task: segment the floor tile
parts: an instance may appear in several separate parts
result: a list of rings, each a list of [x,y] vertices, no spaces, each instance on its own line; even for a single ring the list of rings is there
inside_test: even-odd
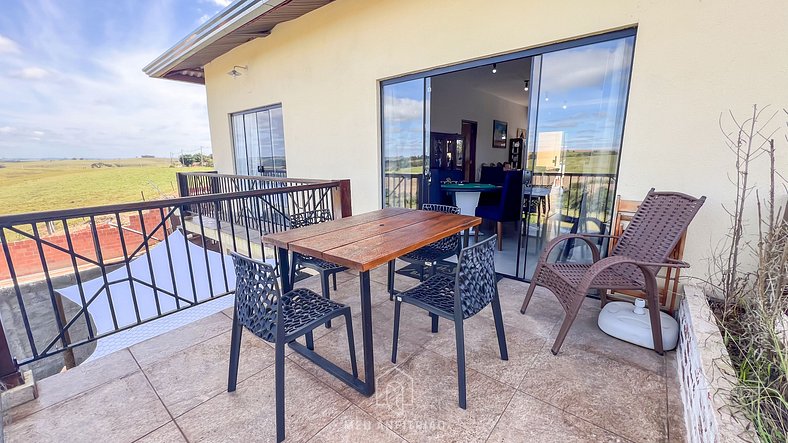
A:
[[[518,392],[514,396],[487,441],[493,443],[513,442],[546,443],[560,442],[565,443],[608,442],[624,442],[623,438],[548,404],[522,393]]]
[[[231,333],[227,332],[218,336],[185,349],[164,359],[142,368],[170,413],[176,417],[227,389],[230,342]],[[274,360],[274,350],[264,342],[245,330],[242,336],[241,354],[237,379],[241,381],[273,364]]]
[[[464,321],[464,329],[466,365],[492,378],[516,388],[521,381],[539,353],[543,351],[546,340],[546,334],[533,333],[525,330],[504,325],[508,354],[508,360],[501,360],[496,330],[493,319],[478,315]],[[432,340],[425,344],[425,347],[456,361],[456,339],[453,322],[445,321],[440,325],[439,332]]]
[[[130,349],[132,354],[141,366],[146,366],[158,360],[166,358],[188,347],[230,330],[231,322],[223,313],[219,312],[203,319],[133,346]]]
[[[356,406],[350,406],[349,408],[311,439],[309,443],[347,443],[364,442],[387,443],[405,443],[407,442],[371,416]]]
[[[572,349],[563,351],[555,357],[549,351],[541,353],[519,387],[521,391],[615,433],[636,441],[665,441],[666,401],[664,377],[653,372],[622,363],[595,353]]]
[[[136,372],[81,394],[67,401],[52,406],[11,424],[6,427],[6,442],[62,442],[69,441],[92,442],[132,442],[144,436],[168,422],[171,418],[142,373]]]
[[[55,404],[66,400],[105,383],[110,382],[139,370],[138,366],[128,350],[123,350],[84,364],[80,365],[65,372],[37,381],[38,396],[35,400],[21,405],[11,410],[10,415],[12,420],[17,420]]]
[[[177,418],[176,421],[190,442],[263,441],[276,441],[274,368],[270,367],[239,384],[237,390],[231,393],[224,392]],[[285,369],[286,423],[286,436],[288,442],[307,441],[338,416],[349,406],[349,402],[293,363],[288,362]]]
[[[681,395],[681,383],[678,372],[676,352],[669,352],[666,356],[666,384],[668,415],[667,419],[668,435],[669,442],[682,443],[686,441],[686,428],[684,414],[684,407]]]
[[[471,369],[467,369],[467,411],[458,407],[457,375],[456,362],[428,350],[424,350],[387,372],[378,375],[376,395],[361,404],[361,408],[398,434],[410,442],[431,441],[485,441],[513,394],[512,389]]]
[[[137,441],[137,443],[186,443],[185,439],[175,423],[172,421],[159,428]]]
[[[665,358],[652,350],[638,346],[610,336],[603,332],[598,326],[599,306],[599,301],[591,299],[586,299],[566,338],[560,352],[576,349],[595,353],[619,361],[623,364],[634,366],[661,375],[665,375]],[[552,347],[560,326],[560,321],[549,340],[549,347]]]

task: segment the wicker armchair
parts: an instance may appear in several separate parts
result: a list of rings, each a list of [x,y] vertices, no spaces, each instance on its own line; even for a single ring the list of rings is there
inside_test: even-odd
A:
[[[495,244],[497,237],[493,236],[461,251],[455,276],[440,274],[435,275],[413,288],[398,294],[395,300],[393,341],[391,362],[396,364],[399,331],[401,303],[408,303],[427,311],[433,316],[439,316],[453,321],[455,326],[458,372],[459,406],[466,409],[466,383],[463,322],[491,304],[493,313],[501,359],[508,360],[508,356],[494,264]]]
[[[267,264],[232,252],[236,274],[236,289],[231,341],[228,382],[228,392],[232,392],[236,389],[242,332],[244,328],[263,340],[274,343],[275,348],[276,420],[278,443],[285,439],[285,409],[284,345],[304,335],[309,349],[314,349],[313,336],[312,331],[329,320],[341,316],[345,317],[353,377],[358,377],[350,308],[322,297],[314,292],[304,288],[300,288],[281,295],[274,268]]]
[[[318,258],[298,253],[293,253],[292,258],[292,263],[290,269],[290,282],[295,282],[295,275],[298,269],[306,267],[317,271],[321,279],[321,290],[324,298],[330,299],[329,284],[328,280],[331,276],[333,284],[333,289],[337,291],[337,285],[336,274],[347,270],[347,268]],[[293,229],[333,220],[333,216],[330,210],[322,209],[323,210],[309,211],[290,215],[290,228]],[[331,328],[331,322],[326,322],[326,327]]]
[[[706,197],[696,198],[684,194],[671,192],[655,192],[652,187],[641,205],[609,256],[601,259],[597,239],[612,236],[591,234],[568,234],[557,237],[548,243],[542,252],[520,312],[524,314],[536,287],[541,286],[551,290],[557,298],[565,312],[565,318],[551,351],[557,355],[587,293],[592,289],[600,289],[603,306],[606,301],[607,290],[640,289],[646,293],[656,353],[663,354],[656,273],[663,267],[686,268],[689,264],[668,258],[670,253],[704,202]],[[551,263],[547,261],[551,251],[560,244],[570,240],[584,241],[592,251],[593,263]]]

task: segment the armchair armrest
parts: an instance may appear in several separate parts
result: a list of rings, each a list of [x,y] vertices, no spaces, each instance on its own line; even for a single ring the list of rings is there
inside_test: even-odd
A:
[[[572,239],[578,239],[583,241],[588,245],[592,252],[593,262],[597,262],[600,258],[600,253],[597,245],[588,237],[605,237],[604,235],[586,234],[564,234],[553,239],[545,246],[539,259],[540,262],[547,262],[547,260],[551,251],[562,242]]]
[[[689,267],[688,263],[682,261],[670,259],[663,263],[643,262],[624,256],[610,256],[597,261],[590,267],[583,277],[577,289],[578,293],[587,293],[596,278],[604,271],[616,265],[628,264],[636,266],[640,269],[643,274],[646,287],[650,289],[653,285],[653,293],[656,293],[656,274],[660,267],[665,267],[684,268]]]

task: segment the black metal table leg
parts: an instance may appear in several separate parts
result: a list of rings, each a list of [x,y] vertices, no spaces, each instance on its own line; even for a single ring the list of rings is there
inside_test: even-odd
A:
[[[367,397],[375,393],[374,359],[372,329],[371,292],[369,271],[360,272],[360,286],[362,321],[362,331],[364,368],[365,372],[363,381],[356,376],[339,367],[316,352],[311,345],[311,340],[307,340],[307,346],[295,341],[287,343],[293,350]],[[280,249],[280,266],[281,272],[287,272],[287,250],[284,250],[284,261],[282,257],[282,249]],[[282,281],[283,288],[290,283],[285,276]]]
[[[370,397],[375,391],[374,358],[373,344],[372,321],[371,298],[371,292],[369,271],[364,271],[359,273],[360,281],[361,313],[362,321],[363,359],[364,357],[364,389],[361,393]]]
[[[282,293],[286,293],[292,290],[292,283],[290,280],[290,273],[289,266],[290,268],[288,248],[278,248],[278,259],[280,271],[280,276],[282,287]]]
[[[469,246],[470,229],[465,229],[467,230],[463,231],[463,247],[466,248]]]

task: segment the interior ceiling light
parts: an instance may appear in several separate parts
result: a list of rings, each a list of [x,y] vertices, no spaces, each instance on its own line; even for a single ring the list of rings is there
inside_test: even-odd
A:
[[[493,63],[492,72],[494,75],[497,71],[497,64],[495,63]]]
[[[247,70],[247,66],[245,66],[235,65],[231,71],[227,73],[229,75],[234,78],[236,78],[242,75],[242,73],[237,69],[240,69]]]
[[[529,82],[528,80],[524,80],[524,91],[528,91],[529,89]]]

